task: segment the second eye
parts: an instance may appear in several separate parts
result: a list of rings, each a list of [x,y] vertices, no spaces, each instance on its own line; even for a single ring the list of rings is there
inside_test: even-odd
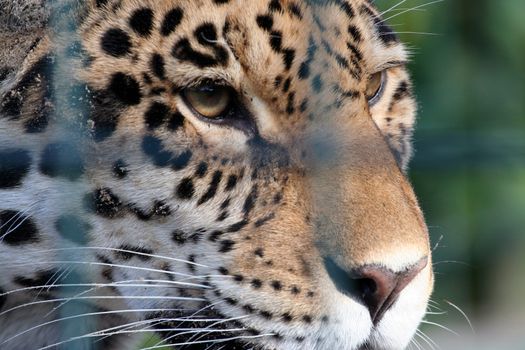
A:
[[[382,70],[384,71],[377,72],[371,75],[368,80],[367,85],[366,93],[365,93],[368,100],[370,107],[377,103],[382,96],[386,82],[387,76],[386,70]]]

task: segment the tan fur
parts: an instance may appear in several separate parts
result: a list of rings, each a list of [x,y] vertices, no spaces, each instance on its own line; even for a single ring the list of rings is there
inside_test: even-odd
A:
[[[246,1],[234,0],[219,6],[211,0],[111,0],[99,8],[94,0],[87,3],[78,32],[56,37],[48,34],[28,56],[13,80],[0,85],[2,108],[16,92],[26,98],[19,117],[0,118],[0,150],[16,147],[27,149],[34,159],[27,179],[18,188],[0,189],[1,210],[23,210],[36,221],[42,240],[27,245],[36,249],[27,253],[25,259],[48,262],[58,258],[50,250],[67,245],[57,232],[56,218],[68,213],[87,223],[87,245],[98,248],[81,257],[95,264],[88,271],[94,282],[107,283],[130,280],[196,281],[210,287],[185,290],[112,286],[93,292],[125,298],[120,303],[92,302],[101,309],[202,308],[196,301],[125,299],[133,295],[201,298],[210,317],[238,318],[237,324],[225,322],[227,326],[256,330],[256,335],[241,331],[247,349],[369,349],[400,349],[407,346],[423,314],[433,286],[432,262],[427,229],[414,193],[404,173],[412,152],[411,143],[416,107],[406,69],[407,52],[400,42],[382,40],[373,17],[379,14],[366,0],[330,2],[325,6],[311,5],[317,1],[280,0],[281,11],[271,11],[269,0]],[[348,273],[372,267],[400,274],[424,260],[426,267],[412,280],[379,324],[374,325],[360,297],[339,292],[326,270],[324,260],[329,258]],[[235,90],[253,125],[253,130],[205,121],[190,109],[179,90],[211,80],[219,81]],[[35,108],[44,94],[44,83],[32,85],[25,90],[17,86],[40,58],[51,51],[64,63],[56,70],[57,102],[48,127],[31,135],[22,129],[36,114]],[[76,140],[85,169],[74,182],[48,175],[39,170],[39,162],[48,144],[57,140],[72,126],[80,131]],[[83,93],[102,94],[118,112],[114,130],[101,140],[92,139],[108,114],[84,117],[72,106],[59,107],[76,84],[82,84]],[[227,52],[226,63],[198,67],[195,57],[185,60],[173,55],[175,45],[187,37],[193,50],[213,56],[213,44]],[[184,123],[173,132],[164,124],[153,128],[144,120],[154,102],[182,115]],[[102,49],[102,38],[111,29],[119,28],[129,35],[129,53],[112,55]],[[157,163],[146,150],[148,137],[156,140],[171,160],[190,151],[191,159],[179,169]],[[141,37],[130,26],[130,17],[141,7],[153,10],[152,33]],[[20,275],[33,276],[42,266],[1,271],[0,291],[20,288],[16,281]],[[370,75],[385,70],[386,78],[383,94],[373,106],[364,95]],[[168,37],[159,31],[166,14],[176,6],[185,12],[181,22]],[[111,88],[115,73],[125,74],[138,85],[123,97]],[[199,44],[194,32],[203,23],[213,24],[218,40]],[[61,54],[77,39],[81,42],[84,57],[67,60]],[[155,53],[164,58],[165,80],[152,74],[151,59]],[[0,258],[17,262],[17,248],[0,244]],[[86,203],[95,193],[103,194],[96,204],[109,212],[86,209]],[[128,174],[120,180],[114,175],[115,163],[124,160]],[[262,28],[256,21],[260,15],[272,15],[272,30]],[[132,256],[127,248],[151,251],[156,257]],[[4,340],[25,328],[21,326],[0,335],[0,348]],[[139,99],[128,104],[117,100],[127,98],[139,91]],[[192,189],[180,195],[181,186],[190,179]],[[128,318],[130,322],[152,316],[139,313]],[[309,60],[309,75],[301,76],[301,68]],[[271,40],[280,35],[280,53]],[[196,175],[204,162],[208,168],[204,175]],[[208,198],[214,179],[219,179],[214,193]],[[294,51],[286,68],[286,50]],[[57,342],[54,328],[47,343]],[[344,11],[344,4],[351,6],[354,17]],[[230,189],[227,184],[233,176],[238,182]],[[351,28],[358,28],[358,39],[352,37]],[[39,256],[37,250],[45,250],[47,255]],[[98,107],[92,100],[87,109]],[[31,292],[20,300],[31,300]]]

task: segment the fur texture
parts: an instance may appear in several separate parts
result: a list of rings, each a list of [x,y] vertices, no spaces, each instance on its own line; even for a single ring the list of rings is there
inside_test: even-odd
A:
[[[102,337],[105,349],[119,349],[155,326],[169,345],[191,344],[192,349],[375,349],[405,349],[424,314],[433,283],[427,228],[414,194],[404,174],[412,151],[410,140],[415,120],[415,104],[406,68],[407,52],[368,1],[216,0],[108,0],[77,3],[50,17],[36,44],[24,51],[23,64],[11,64],[0,86],[0,288],[0,347],[17,349],[89,346]],[[193,87],[216,90],[226,88],[231,99],[226,113],[212,120],[199,114],[185,94]],[[383,74],[374,99],[366,94],[375,73]],[[14,11],[7,21],[20,24]],[[71,330],[71,319],[79,326]]]

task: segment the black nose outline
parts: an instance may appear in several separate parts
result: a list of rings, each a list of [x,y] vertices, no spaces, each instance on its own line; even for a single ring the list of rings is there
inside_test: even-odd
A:
[[[428,264],[428,257],[424,257],[414,264],[399,272],[395,272],[383,266],[377,265],[367,265],[347,271],[343,269],[330,257],[324,257],[324,264],[328,274],[338,290],[342,293],[358,301],[368,308],[372,321],[375,326],[380,322],[384,315],[394,304],[397,300],[400,294],[407,286]]]

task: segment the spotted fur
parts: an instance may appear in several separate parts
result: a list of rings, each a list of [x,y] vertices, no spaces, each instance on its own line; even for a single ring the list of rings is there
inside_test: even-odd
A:
[[[92,0],[57,9],[19,67],[0,67],[5,73],[0,91],[0,348],[31,349],[100,345],[105,349],[133,349],[133,343],[154,325],[167,344],[192,344],[191,349],[402,349],[408,345],[423,315],[433,284],[428,233],[416,199],[404,173],[410,158],[415,106],[410,79],[405,68],[407,52],[369,0]],[[181,96],[183,89],[209,81],[229,86],[237,93],[232,120],[214,121],[199,118]],[[364,94],[371,74],[385,71],[381,96],[372,104]],[[369,300],[381,285],[378,275],[400,277],[386,300]],[[130,328],[118,326],[140,321]]]

